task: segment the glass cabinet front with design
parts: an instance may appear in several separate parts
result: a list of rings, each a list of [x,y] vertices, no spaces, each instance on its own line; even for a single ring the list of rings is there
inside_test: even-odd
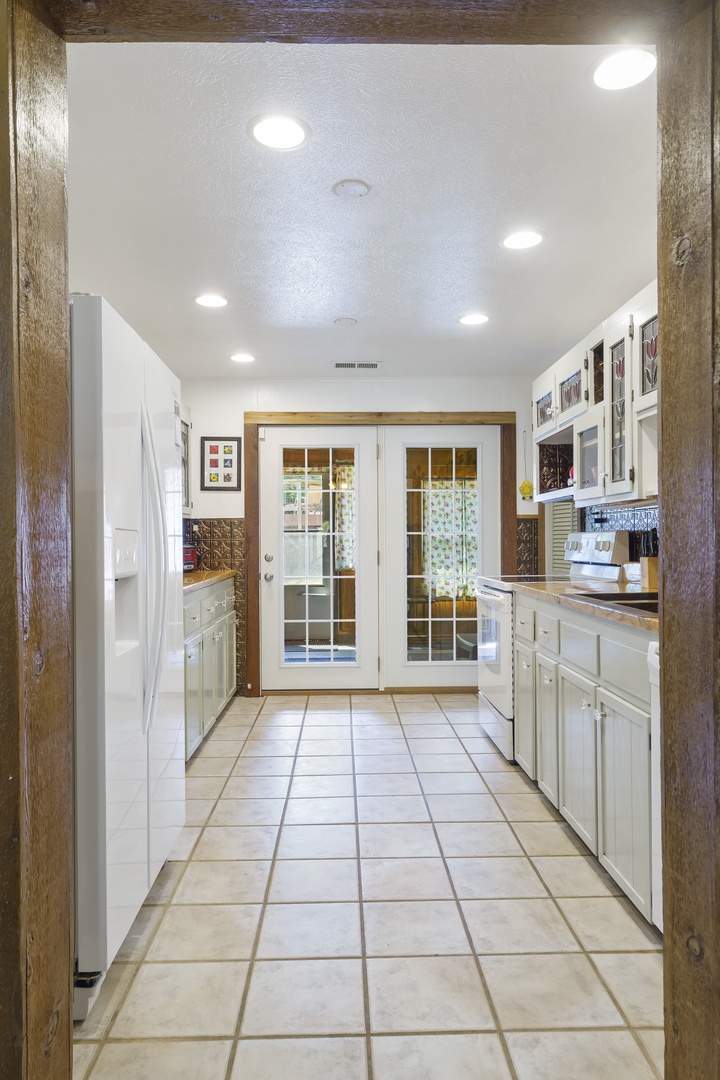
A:
[[[632,391],[631,366],[633,340],[631,336],[632,319],[623,315],[607,322],[605,326],[606,357],[605,362],[609,367],[606,384],[608,389],[606,428],[606,478],[605,491],[607,495],[625,494],[632,491],[634,477],[633,456]]]
[[[556,377],[557,385],[558,425],[561,427],[586,411],[588,406],[587,371],[586,366],[586,351],[583,341],[567,353],[558,363]]]
[[[533,396],[533,435],[536,440],[545,436],[556,428],[558,423],[557,386],[555,375],[555,366],[533,382],[532,392]]]
[[[634,409],[637,416],[657,409],[660,372],[660,355],[658,329],[657,287],[654,283],[639,295],[635,321],[635,346],[634,364],[635,368],[634,389]]]

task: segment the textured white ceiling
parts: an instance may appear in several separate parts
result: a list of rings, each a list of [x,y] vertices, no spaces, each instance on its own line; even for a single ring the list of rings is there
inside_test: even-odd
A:
[[[655,276],[656,196],[655,78],[622,93],[600,92],[587,74],[592,63],[607,50],[595,47],[86,44],[69,46],[69,185],[70,269],[72,290],[101,292],[180,376],[327,376],[332,360],[382,361],[382,376],[536,374]],[[245,130],[250,118],[271,110],[287,111],[307,121],[313,137],[299,150],[278,153],[254,143]],[[504,235],[519,228],[538,228],[547,239],[536,249],[512,253],[499,246]],[[373,188],[366,198],[344,201],[330,190],[342,178],[362,178]],[[205,291],[221,292],[230,302],[223,310],[200,309],[192,298]],[[456,319],[468,310],[484,311],[491,321],[477,329],[459,326]],[[228,356],[241,350],[255,354],[256,364],[236,365]],[[339,316],[359,319],[351,328],[334,325]]]

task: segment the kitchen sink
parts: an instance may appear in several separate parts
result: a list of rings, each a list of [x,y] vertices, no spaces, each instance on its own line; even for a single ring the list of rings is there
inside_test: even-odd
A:
[[[659,610],[659,604],[658,600],[634,600],[630,601],[625,599],[613,601],[616,606],[640,613],[645,613],[658,614]]]

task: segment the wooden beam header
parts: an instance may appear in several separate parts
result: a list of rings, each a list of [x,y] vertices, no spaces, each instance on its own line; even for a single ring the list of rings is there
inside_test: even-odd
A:
[[[243,415],[245,424],[254,424],[268,426],[379,426],[460,425],[478,425],[483,426],[516,424],[516,412],[419,412],[413,413],[395,412],[247,412]]]
[[[262,4],[254,0],[158,0],[150,5],[144,0],[47,0],[46,6],[66,41],[149,42],[233,42],[433,44],[597,44],[617,42],[652,43],[688,15],[693,0],[547,0],[453,0],[452,5],[443,0],[263,0]]]

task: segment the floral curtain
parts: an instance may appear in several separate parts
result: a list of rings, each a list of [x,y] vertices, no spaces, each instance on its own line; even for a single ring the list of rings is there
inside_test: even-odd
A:
[[[460,599],[473,597],[478,568],[478,504],[477,479],[435,479],[422,481],[423,496],[423,561],[422,572],[428,593]]]
[[[354,486],[355,478],[355,468],[351,465],[336,465],[334,471],[335,529],[335,571],[354,571],[356,556],[356,506]]]

